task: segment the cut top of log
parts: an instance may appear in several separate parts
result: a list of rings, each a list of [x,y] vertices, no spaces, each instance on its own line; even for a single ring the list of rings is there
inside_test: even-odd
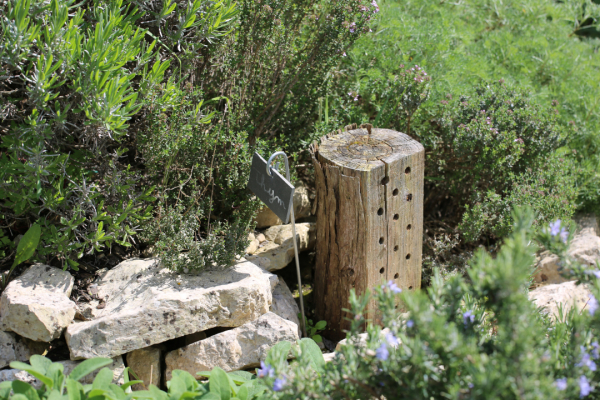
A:
[[[335,165],[353,170],[368,171],[378,168],[410,155],[424,151],[423,146],[406,134],[387,129],[372,128],[370,135],[367,129],[360,128],[342,132],[338,134],[327,135],[322,138],[318,148],[319,155]]]

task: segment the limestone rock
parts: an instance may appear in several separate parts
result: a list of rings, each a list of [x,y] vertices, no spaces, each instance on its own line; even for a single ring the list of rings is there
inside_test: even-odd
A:
[[[246,251],[245,249],[246,254],[253,254],[258,248],[260,244],[259,240],[257,240],[254,234],[250,233],[247,239],[251,242],[250,243],[246,249]]]
[[[29,374],[27,372],[13,369],[8,369],[0,371],[0,382],[19,380],[28,383],[38,390],[43,385],[40,381]],[[121,356],[114,358],[113,362],[106,367],[113,371],[113,383],[121,386],[124,382],[124,376],[125,366]],[[58,362],[64,365],[64,374],[69,375],[80,362],[67,360]],[[99,371],[98,369],[96,371],[86,376],[80,380],[80,383],[85,384],[91,384]]]
[[[161,378],[161,355],[162,351],[160,346],[135,350],[126,356],[128,367],[134,372],[138,379],[143,381],[145,385],[139,384],[133,385],[133,390],[148,390],[150,383],[158,387],[160,386]]]
[[[265,231],[265,235],[268,243],[259,249],[251,256],[246,257],[250,262],[260,257],[269,259],[269,265],[265,268],[269,271],[275,271],[286,267],[294,258],[294,245],[292,239],[292,228],[290,224],[287,225],[273,226]],[[316,237],[316,223],[300,223],[296,225],[296,234],[298,242],[298,251],[301,252],[314,248]]]
[[[256,238],[259,242],[259,244],[260,244],[266,241],[266,238],[264,234],[263,233],[259,233],[256,237]]]
[[[308,190],[301,181],[296,187],[293,199],[295,219],[298,220],[310,216],[311,212],[311,203],[308,192]],[[282,220],[275,215],[268,207],[264,206],[259,212],[256,218],[256,227],[260,229],[273,226],[282,225]]]
[[[155,260],[144,260],[134,259],[123,262],[105,274],[97,286],[99,299],[104,299],[104,308],[99,309],[92,307],[94,320],[70,324],[65,335],[72,359],[99,357],[112,357],[179,337],[217,327],[236,327],[253,320],[267,312],[272,300],[271,288],[273,275],[244,260],[228,269],[217,271],[204,271],[196,275],[175,273],[163,267]]]
[[[300,312],[299,308],[289,288],[283,279],[279,279],[279,282],[273,291],[272,296],[273,298],[271,306],[271,311],[284,319],[295,323],[298,327],[298,334],[301,335],[300,326],[300,322],[298,316]]]
[[[15,334],[6,332],[0,331],[0,368],[3,368],[7,366],[13,361],[17,361],[28,362],[31,355],[32,354],[29,348],[24,341],[19,339]]]
[[[537,307],[543,307],[544,311],[554,318],[558,315],[558,306],[561,302],[565,312],[574,307],[578,310],[582,310],[588,302],[591,293],[586,285],[576,285],[574,281],[557,284],[551,284],[537,288],[529,292],[529,299],[534,302]]]
[[[579,234],[600,235],[600,230],[597,218],[595,214],[578,214],[573,218],[576,223],[578,227],[577,232]]]
[[[32,340],[48,342],[61,336],[62,332],[72,321],[76,311],[76,305],[69,298],[75,280],[68,272],[42,264],[36,264],[27,269],[23,274],[11,282],[4,291],[0,300],[0,313],[3,329],[12,331]]]
[[[178,369],[187,371],[194,375],[201,371],[208,371],[217,366],[228,372],[258,366],[260,361],[264,359],[269,349],[278,342],[285,340],[293,342],[298,341],[297,325],[280,317],[273,313],[269,312],[257,319],[234,329],[215,335],[196,343],[168,353],[166,357],[166,380],[171,379],[172,370]]]
[[[594,265],[600,261],[600,237],[596,236],[593,228],[584,228],[580,233],[575,236],[568,250],[568,254],[580,262],[587,265]],[[571,278],[566,278],[561,275],[559,271],[559,267],[558,263],[559,259],[556,255],[550,254],[546,252],[542,256],[533,280],[537,283],[560,283],[568,281]]]

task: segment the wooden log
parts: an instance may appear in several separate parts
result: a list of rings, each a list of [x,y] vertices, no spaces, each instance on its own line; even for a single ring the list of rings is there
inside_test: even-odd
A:
[[[358,129],[353,125],[322,138],[320,143],[311,146],[315,171],[317,197],[316,201],[317,235],[314,292],[316,318],[328,322],[326,335],[335,340],[344,338],[349,325],[349,315],[342,309],[349,309],[349,293],[352,288],[360,295],[369,289],[391,280],[403,289],[420,289],[422,253],[424,150],[422,145],[405,134],[391,130],[374,128],[365,124]],[[374,302],[368,305],[367,318],[378,321]]]

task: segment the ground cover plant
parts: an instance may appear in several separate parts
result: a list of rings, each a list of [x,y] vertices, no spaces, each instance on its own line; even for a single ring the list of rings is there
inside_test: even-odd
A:
[[[515,228],[494,259],[482,248],[471,261],[466,276],[455,276],[445,281],[438,273],[427,291],[404,292],[390,281],[372,292],[379,305],[387,332],[363,319],[363,311],[369,300],[369,293],[362,296],[351,295],[352,323],[346,342],[332,362],[326,363],[317,345],[309,338],[302,339],[296,346],[284,340],[273,347],[255,375],[241,372],[224,373],[220,368],[198,374],[208,378],[209,382],[198,382],[187,372],[175,371],[166,393],[151,385],[147,391],[128,392],[126,388],[137,381],[118,386],[110,383],[112,372],[107,369],[100,372],[91,385],[82,385],[76,381],[93,370],[110,363],[110,359],[86,360],[66,378],[61,367],[40,356],[32,356],[31,365],[15,362],[10,366],[28,371],[44,383],[38,391],[22,381],[7,382],[0,384],[0,397],[4,399],[85,398],[220,399],[345,399],[396,398],[399,394],[408,398],[483,398],[521,399],[562,398],[567,399],[596,398],[599,378],[597,364],[600,358],[599,329],[600,263],[593,266],[582,265],[569,257],[567,251],[575,227],[556,221],[537,233],[532,229],[535,214],[528,208],[514,211]],[[592,294],[582,313],[574,309],[559,314],[555,321],[542,313],[526,297],[534,265],[534,252],[539,244],[559,255],[564,274],[590,286]],[[367,338],[362,341],[358,335],[366,326]],[[294,352],[295,360],[287,362],[290,349]],[[403,310],[396,307],[398,297],[402,300]]]

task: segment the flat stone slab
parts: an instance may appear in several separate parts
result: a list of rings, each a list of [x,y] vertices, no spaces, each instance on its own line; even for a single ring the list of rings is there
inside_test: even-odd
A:
[[[541,307],[552,319],[556,318],[558,315],[559,304],[561,304],[565,313],[575,307],[577,311],[581,311],[586,305],[590,298],[591,293],[586,284],[578,285],[575,284],[576,280],[557,284],[551,284],[537,288],[529,292],[528,296],[530,301],[533,301],[537,307]]]
[[[300,326],[300,322],[298,315],[300,312],[299,308],[289,288],[283,279],[279,279],[279,282],[272,293],[273,299],[271,306],[271,311],[281,317],[296,324],[298,327],[298,334],[301,335]]]
[[[28,346],[14,334],[12,333],[0,331],[0,368],[3,368],[7,366],[13,361],[28,362],[31,355],[31,352]]]
[[[251,261],[269,271],[275,271],[286,267],[294,258],[294,247],[292,229],[291,224],[274,226],[266,230],[264,234],[268,242],[262,244],[253,254],[246,257],[247,260]],[[315,247],[316,239],[316,223],[298,223],[296,226],[296,235],[298,243],[298,252],[309,250]]]
[[[136,259],[123,262],[105,274],[95,289],[103,303],[91,308],[95,319],[70,325],[66,331],[65,336],[73,360],[96,357],[113,357],[175,338],[217,327],[237,327],[255,319],[268,311],[272,300],[272,288],[277,282],[277,277],[246,261],[237,264],[228,269],[217,271],[204,271],[197,275],[175,273],[161,266],[155,259],[145,260]]]
[[[68,272],[42,264],[37,264],[28,268],[22,275],[10,282],[2,294],[0,301],[0,325],[4,331],[13,331],[23,337],[36,341],[49,342],[60,337],[63,331],[72,321],[76,311],[76,304],[69,299],[75,279]]]
[[[297,325],[270,312],[255,320],[247,323],[235,329],[229,330],[171,352],[167,353],[165,360],[167,366],[166,379],[170,381],[172,372],[174,369],[184,370],[197,377],[196,372],[209,371],[217,366],[228,372],[258,366],[261,360],[265,358],[270,348],[280,341],[287,340],[293,343],[299,340]]]

